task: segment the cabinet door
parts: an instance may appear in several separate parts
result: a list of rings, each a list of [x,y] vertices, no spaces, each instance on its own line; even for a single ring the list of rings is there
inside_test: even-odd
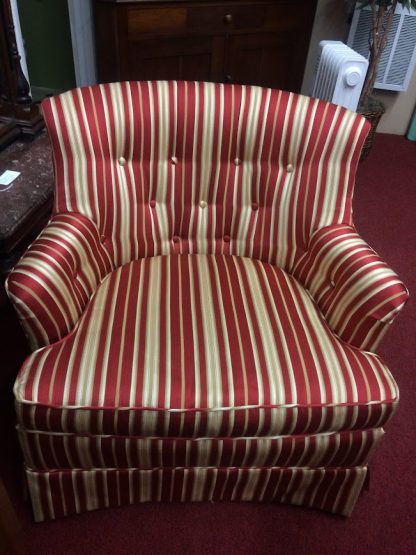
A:
[[[222,79],[223,73],[223,61],[224,41],[222,37],[203,36],[199,37],[160,37],[144,38],[140,40],[130,40],[126,46],[124,54],[120,58],[120,76],[122,80],[145,80],[168,79],[218,81]]]
[[[304,65],[303,50],[297,48],[295,33],[267,32],[263,33],[243,34],[228,37],[228,44],[226,62],[226,81],[234,83],[257,85],[298,92],[300,90]]]

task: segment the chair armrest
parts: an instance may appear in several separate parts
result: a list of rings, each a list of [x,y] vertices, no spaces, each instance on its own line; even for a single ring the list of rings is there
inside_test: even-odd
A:
[[[295,266],[294,275],[310,293],[334,332],[342,339],[350,344],[365,350],[374,351],[387,329],[408,299],[408,291],[398,277],[362,239],[352,227],[347,225],[334,225],[317,230],[311,237],[308,250]]]
[[[46,227],[20,260],[8,277],[6,287],[9,297],[14,305],[29,341],[33,349],[53,343],[68,334],[78,320],[89,299],[99,283],[114,266],[110,255],[100,240],[99,232],[95,224],[85,216],[75,213],[55,215]]]

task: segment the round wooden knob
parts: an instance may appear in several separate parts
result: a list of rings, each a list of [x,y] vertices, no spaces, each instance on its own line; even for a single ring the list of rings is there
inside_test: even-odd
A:
[[[224,22],[228,24],[232,22],[233,19],[232,14],[226,14],[224,17]]]

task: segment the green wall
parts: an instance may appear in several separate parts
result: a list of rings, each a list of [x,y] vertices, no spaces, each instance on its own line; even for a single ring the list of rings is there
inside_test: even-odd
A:
[[[30,83],[34,100],[39,100],[49,94],[54,94],[75,87],[75,77],[67,0],[18,0],[19,15],[25,47]]]

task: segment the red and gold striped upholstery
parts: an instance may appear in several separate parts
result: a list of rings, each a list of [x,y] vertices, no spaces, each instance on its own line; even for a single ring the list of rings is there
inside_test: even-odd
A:
[[[100,282],[115,267],[107,251],[102,247],[96,225],[91,220],[78,214],[66,213],[55,215],[47,227],[15,268],[8,281],[8,293],[15,306],[31,345],[33,349],[52,343],[63,338],[70,332],[81,315],[91,296]]]
[[[368,460],[398,402],[398,388],[383,361],[373,352],[385,331],[407,300],[407,290],[398,278],[360,238],[352,225],[351,206],[356,165],[368,125],[363,118],[338,106],[297,95],[256,87],[183,82],[138,82],[80,88],[43,102],[43,109],[53,148],[56,184],[55,206],[52,220],[9,276],[7,287],[34,351],[24,364],[14,385],[20,432],[36,520],[92,509],[153,499],[192,500],[278,500],[350,514],[365,478]]]
[[[105,85],[75,90],[43,102],[43,110],[53,146],[56,185],[55,214],[61,217],[67,214],[84,216],[80,222],[68,222],[65,232],[66,256],[75,265],[71,249],[81,247],[96,280],[108,266],[107,258],[116,267],[138,258],[175,253],[230,254],[259,259],[291,271],[307,249],[314,230],[333,224],[351,224],[351,201],[355,168],[367,128],[365,120],[340,107],[302,96],[255,87],[217,85],[211,83],[141,82]],[[70,291],[57,303],[49,303],[48,278],[39,274],[32,281],[23,269],[9,281],[10,291],[18,300],[23,322],[35,348],[62,338],[74,322],[73,296]],[[77,229],[89,225],[84,242],[80,246]],[[37,304],[43,300],[40,288],[44,289],[50,314]],[[49,257],[46,245],[37,245],[37,256]],[[40,297],[39,301],[31,294],[32,285]],[[89,249],[100,241],[102,247]]]
[[[388,327],[407,301],[409,293],[397,276],[359,236],[353,228],[345,225],[333,225],[316,231],[311,238],[308,251],[298,264],[293,273],[296,277],[312,295],[332,329],[345,341],[360,348],[374,351]]]
[[[223,255],[171,255],[139,259],[116,269],[104,279],[73,331],[59,342],[33,353],[25,362],[15,384],[15,395],[20,421],[29,429],[83,433],[186,437],[261,436],[313,433],[382,426],[390,416],[398,397],[397,386],[379,356],[351,347],[334,336],[314,303],[300,284],[280,268],[248,258]]]
[[[165,467],[148,470],[130,469],[83,470],[79,469],[38,473],[28,470],[27,477],[36,519],[40,521],[92,510],[150,501],[175,502],[218,501],[238,501],[279,502],[303,506],[349,516],[365,483],[367,467],[341,468],[324,468],[312,469],[303,467],[235,468],[214,468],[210,467],[172,468]]]
[[[55,469],[78,468],[86,470],[102,468],[136,468],[145,470],[161,467],[304,467],[349,467],[365,465],[384,433],[382,428],[317,434],[258,437],[185,438],[181,437],[169,438],[110,435],[88,435],[28,430],[18,427],[19,436],[26,462],[30,468],[36,471]]]

